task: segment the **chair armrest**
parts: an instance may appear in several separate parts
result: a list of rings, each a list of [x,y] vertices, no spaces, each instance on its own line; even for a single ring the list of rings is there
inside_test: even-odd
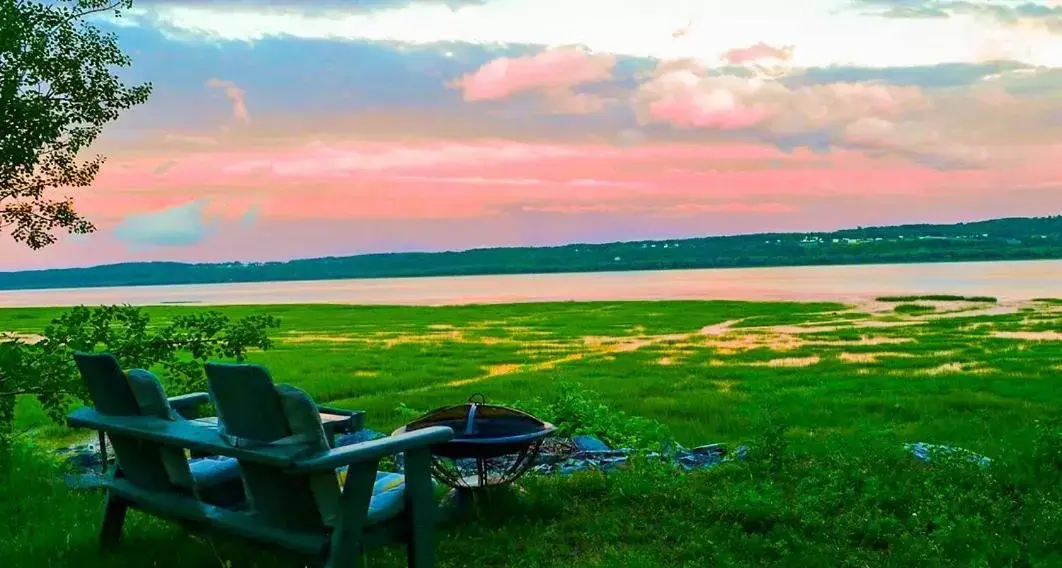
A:
[[[289,471],[299,473],[326,471],[354,463],[375,460],[409,450],[428,447],[446,442],[453,438],[455,434],[451,428],[444,426],[434,426],[397,435],[337,448],[304,460],[298,460]]]
[[[204,392],[196,392],[167,398],[171,408],[177,409],[186,408],[192,406],[197,406],[211,402],[210,400],[209,394]]]
[[[208,393],[202,392],[197,392],[167,398],[171,408],[181,415],[186,418],[195,418],[196,416],[189,416],[187,412],[196,410],[201,406],[210,403],[210,397]]]
[[[361,411],[356,411],[331,407],[323,405],[318,405],[317,409],[319,413],[324,413],[342,416],[352,416]]]

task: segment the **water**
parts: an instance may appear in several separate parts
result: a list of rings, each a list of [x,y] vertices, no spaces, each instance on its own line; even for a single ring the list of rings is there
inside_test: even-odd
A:
[[[987,295],[1006,300],[1022,300],[1041,297],[1062,297],[1062,260],[1036,261],[715,269],[626,272],[506,275],[218,284],[11,291],[0,291],[0,307],[60,306],[128,303],[134,305],[177,304],[201,304],[206,305],[312,303],[435,305],[556,301],[708,299],[748,300],[851,301],[882,295],[931,294]]]

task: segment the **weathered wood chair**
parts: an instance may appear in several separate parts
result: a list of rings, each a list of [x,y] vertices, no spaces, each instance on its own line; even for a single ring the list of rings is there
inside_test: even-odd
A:
[[[80,408],[67,416],[69,425],[107,432],[118,455],[119,466],[105,483],[107,494],[100,541],[107,549],[118,544],[127,510],[131,508],[178,522],[190,530],[222,532],[291,550],[314,558],[331,567],[353,564],[371,547],[399,539],[407,543],[409,566],[424,568],[434,566],[434,524],[438,517],[430,471],[430,448],[454,437],[452,429],[441,427],[330,449],[316,407],[303,391],[282,385],[259,391],[249,385],[271,380],[265,370],[255,366],[210,364],[206,367],[219,417],[217,428],[194,421],[174,420],[155,415],[106,413],[96,408]],[[161,456],[187,449],[236,458],[247,499],[245,510],[208,504],[187,486],[182,467],[169,468]],[[405,452],[405,475],[376,472],[382,457]],[[241,394],[240,383],[249,388]]]
[[[440,519],[430,471],[431,446],[447,441],[455,435],[450,428],[423,429],[413,433],[328,450],[328,440],[312,399],[299,389],[285,385],[275,385],[267,370],[257,365],[208,363],[206,369],[210,393],[218,413],[219,434],[235,448],[279,448],[305,444],[316,456],[300,461],[288,472],[254,460],[240,459],[240,468],[252,510],[266,525],[295,534],[328,534],[327,565],[334,567],[353,560],[370,548],[398,540],[406,542],[409,567],[434,566],[434,525]],[[404,451],[405,475],[377,472],[381,458]]]
[[[110,436],[122,475],[127,476],[146,487],[179,491],[190,492],[206,502],[218,505],[236,506],[245,499],[237,461],[231,458],[215,456],[189,458],[182,448],[148,447],[138,440],[133,440],[120,436]],[[142,369],[123,371],[114,355],[76,352],[72,355],[97,413],[107,416],[149,416],[168,421],[182,421],[195,418],[198,408],[209,403],[209,394],[198,393],[168,398],[158,379],[151,373]],[[100,446],[105,468],[106,460],[106,438],[100,430]]]

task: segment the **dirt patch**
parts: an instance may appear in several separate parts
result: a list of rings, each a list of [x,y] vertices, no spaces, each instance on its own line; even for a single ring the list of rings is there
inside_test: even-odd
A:
[[[453,387],[458,387],[485,381],[496,377],[509,375],[522,372],[550,370],[561,364],[582,359],[586,356],[582,353],[574,353],[562,358],[530,364],[501,364],[487,367],[487,374],[469,378],[450,381],[444,386]],[[428,386],[408,390],[403,393],[420,392],[428,390],[435,387]]]
[[[971,304],[970,309],[949,311],[944,313],[940,313],[923,316],[926,320],[954,318],[962,318],[988,316],[1011,315],[1019,312],[1023,304],[1019,303],[1005,303],[986,308],[981,304]]]
[[[844,352],[838,355],[839,360],[849,363],[873,363],[877,362],[877,354],[873,353],[850,353]]]
[[[1062,333],[1055,331],[1046,331],[1036,332],[1030,331],[1020,332],[1010,332],[998,331],[991,334],[992,337],[1028,341],[1062,341]]]
[[[719,392],[727,393],[731,392],[738,383],[734,381],[724,380],[714,380],[710,383],[715,386],[716,386]]]
[[[910,358],[914,356],[908,353],[896,352],[879,352],[857,353],[843,352],[838,355],[838,359],[844,362],[851,363],[877,363],[882,357],[887,357]]]
[[[19,341],[30,344],[38,343],[46,338],[42,335],[17,332],[0,332],[0,343],[5,342],[10,342]]]
[[[491,377],[512,374],[518,371],[523,366],[519,364],[501,364],[499,365],[492,365],[487,368],[487,376]]]
[[[379,375],[379,371],[362,370],[354,371],[354,376],[360,378],[370,378],[375,377]]]
[[[917,341],[913,338],[904,337],[900,338],[890,337],[881,337],[861,336],[859,340],[850,341],[846,340],[829,340],[811,341],[805,342],[805,345],[830,346],[873,346],[890,345],[912,343]]]
[[[719,354],[731,354],[766,347],[776,351],[788,351],[804,346],[807,342],[793,335],[770,333],[751,333],[724,340],[706,342],[705,346],[714,348]]]
[[[400,344],[417,343],[443,343],[453,341],[461,341],[465,338],[460,330],[451,330],[437,333],[423,334],[406,334],[384,338],[380,339],[386,347],[393,347]],[[477,343],[486,343],[484,340]]]
[[[969,370],[963,363],[957,362],[949,362],[933,368],[918,371],[919,374],[934,376],[938,375],[947,374],[963,373]]]
[[[671,357],[661,357],[657,362],[658,365],[663,366],[670,366],[676,363],[675,359]]]
[[[584,336],[582,339],[585,345],[593,352],[623,353],[636,351],[640,349],[661,343],[674,343],[687,341],[691,338],[690,334],[669,334],[643,337]]]
[[[356,341],[357,339],[349,336],[333,335],[323,335],[302,334],[281,338],[280,341],[284,343],[298,344],[307,343],[344,343]]]
[[[922,325],[926,322],[917,320],[892,321],[878,320],[869,320],[860,322],[853,327],[864,328],[886,328],[907,327],[917,325]]]
[[[773,359],[763,364],[753,364],[757,366],[778,367],[806,367],[814,365],[820,362],[820,356],[808,356],[810,357],[796,358],[785,358]]]
[[[733,331],[733,327],[744,320],[739,319],[737,320],[730,320],[704,327],[700,330],[700,334],[703,335],[714,336],[727,334]]]
[[[713,367],[806,367],[814,365],[821,361],[820,356],[810,356],[801,358],[779,358],[766,361],[751,362],[729,361],[714,359],[709,360],[707,364]]]
[[[793,325],[780,325],[762,328],[779,334],[796,335],[814,333],[825,333],[839,331],[843,327],[832,325],[807,326]]]

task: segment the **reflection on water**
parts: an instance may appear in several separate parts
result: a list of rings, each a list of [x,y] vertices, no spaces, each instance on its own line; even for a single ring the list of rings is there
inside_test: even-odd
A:
[[[7,291],[0,292],[0,307],[57,306],[127,303],[137,305],[166,304],[215,304],[322,303],[431,305],[552,301],[701,299],[763,300],[851,300],[885,294],[942,294],[991,295],[1007,301],[1045,297],[1062,297],[1062,260],[1040,261],[759,268],[479,276],[283,282]]]

